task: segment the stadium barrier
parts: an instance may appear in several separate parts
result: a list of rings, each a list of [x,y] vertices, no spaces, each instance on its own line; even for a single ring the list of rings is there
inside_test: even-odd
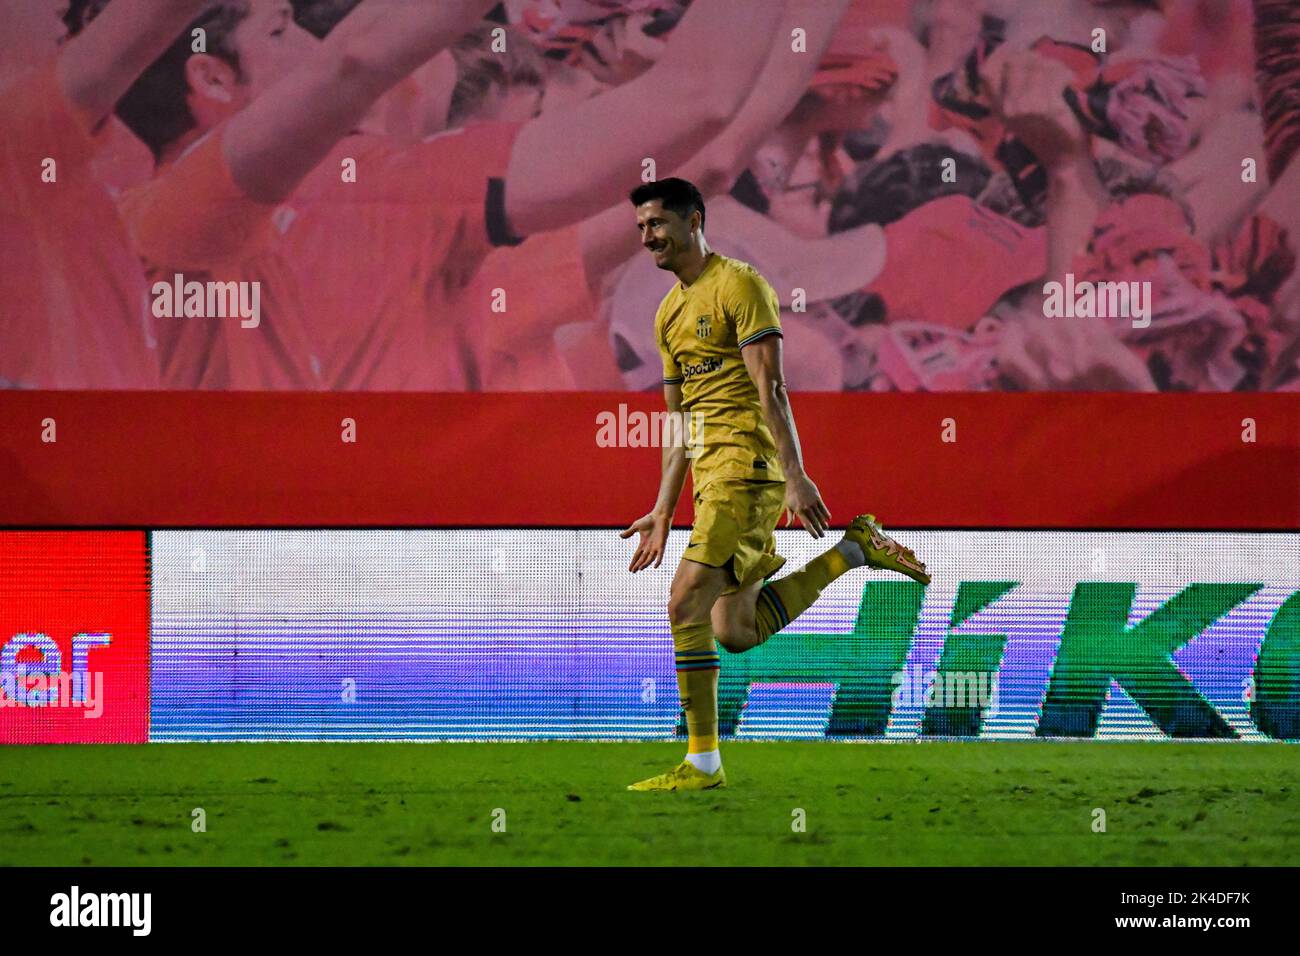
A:
[[[145,532],[0,532],[0,743],[139,743],[148,740],[150,701],[150,590],[147,539]]]
[[[663,568],[628,575],[629,544],[610,530],[254,530],[0,533],[4,643],[0,741],[669,739],[681,731],[664,599],[685,535],[673,535]],[[929,588],[879,572],[851,571],[787,629],[748,654],[724,654],[720,695],[723,734],[738,739],[912,740],[929,738],[1294,740],[1300,737],[1300,533],[989,531],[920,530],[899,534],[936,572]],[[41,683],[44,675],[69,668],[103,678],[99,716]],[[793,569],[826,546],[797,531],[779,531],[779,547]]]
[[[0,526],[237,527],[619,527],[646,511],[658,486],[660,449],[651,445],[604,447],[600,422],[624,405],[647,414],[664,410],[662,395],[590,392],[531,394],[481,393],[65,393],[7,392],[0,408],[0,457],[5,481]],[[1293,394],[956,393],[942,394],[796,393],[792,401],[808,470],[837,518],[846,522],[854,510],[870,510],[898,527],[1299,530],[1300,526],[1300,398]],[[676,517],[682,527],[691,520],[685,499]]]

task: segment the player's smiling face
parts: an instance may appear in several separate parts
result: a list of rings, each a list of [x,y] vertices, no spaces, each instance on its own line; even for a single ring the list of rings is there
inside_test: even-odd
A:
[[[674,270],[679,254],[691,246],[691,233],[690,222],[671,210],[664,209],[661,200],[655,199],[637,206],[637,223],[643,246],[652,253],[657,267],[667,270]]]

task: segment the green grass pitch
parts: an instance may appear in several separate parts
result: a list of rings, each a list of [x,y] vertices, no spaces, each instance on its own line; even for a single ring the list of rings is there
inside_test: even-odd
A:
[[[628,793],[625,784],[668,768],[681,759],[682,743],[546,743],[419,744],[226,744],[0,747],[0,865],[932,865],[1282,865],[1300,859],[1300,814],[1295,791],[1298,750],[1288,745],[1137,743],[974,742],[855,745],[822,742],[724,743],[729,789],[676,795]],[[1106,833],[1093,832],[1094,807],[1106,811]],[[206,832],[194,832],[192,810],[206,814]],[[492,829],[497,809],[504,811],[504,833]],[[805,831],[795,832],[798,809],[804,810]]]

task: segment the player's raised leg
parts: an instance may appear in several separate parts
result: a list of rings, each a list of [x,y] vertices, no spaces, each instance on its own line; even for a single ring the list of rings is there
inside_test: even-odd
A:
[[[672,584],[668,610],[674,647],[676,676],[688,730],[688,751],[686,759],[671,771],[628,786],[631,791],[662,791],[708,789],[725,786],[725,773],[722,768],[718,740],[717,694],[720,660],[714,638],[710,611],[720,592],[731,582],[730,572],[724,567],[714,567],[683,557]]]
[[[758,581],[735,593],[722,596],[713,608],[713,624],[719,644],[733,653],[743,652],[761,644],[786,626],[816,601],[825,587],[845,572],[864,563],[857,545],[841,541],[797,571],[776,581]]]
[[[864,566],[897,571],[927,585],[931,578],[914,553],[889,537],[870,514],[854,518],[841,541],[797,571],[776,581],[756,582],[734,593],[722,595],[713,606],[712,621],[718,643],[733,653],[743,652],[761,644],[788,625],[814,603],[827,585],[849,570]]]
[[[767,582],[759,580],[735,592],[721,595],[713,606],[711,616],[716,642],[731,653],[744,652],[761,643],[756,626],[756,608],[759,592]]]

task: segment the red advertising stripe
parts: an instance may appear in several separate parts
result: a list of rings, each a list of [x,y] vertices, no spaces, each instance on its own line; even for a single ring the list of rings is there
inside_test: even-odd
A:
[[[150,604],[146,540],[144,532],[14,532],[0,535],[0,743],[130,743],[147,741],[149,714],[149,624]]]
[[[662,410],[657,394],[600,393],[494,394],[240,393],[32,393],[0,396],[0,455],[5,487],[0,522],[9,526],[616,526],[645,513],[654,499],[660,463],[657,447],[599,447],[597,415]],[[808,467],[839,524],[861,511],[874,511],[895,527],[1300,528],[1300,396],[1283,394],[808,394],[792,399]],[[343,419],[355,420],[356,442],[343,442]],[[55,421],[57,443],[41,441],[47,418]],[[957,439],[943,441],[949,419]],[[1256,441],[1242,438],[1250,419]]]

